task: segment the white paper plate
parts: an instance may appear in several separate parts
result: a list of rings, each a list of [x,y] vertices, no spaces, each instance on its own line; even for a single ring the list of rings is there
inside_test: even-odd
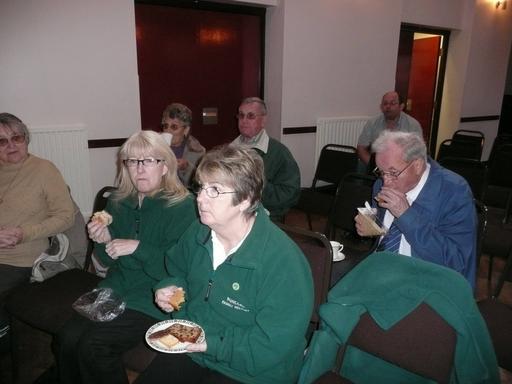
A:
[[[173,346],[172,348],[168,348],[164,345],[160,343],[156,340],[149,339],[149,335],[155,332],[166,328],[174,324],[181,324],[187,326],[193,326],[201,328],[201,334],[195,343],[202,343],[205,339],[205,334],[203,328],[197,324],[191,321],[178,319],[174,319],[172,320],[166,320],[155,324],[148,329],[145,336],[146,341],[149,346],[154,349],[161,352],[166,353],[187,353],[186,346],[190,344],[186,342],[180,342]]]

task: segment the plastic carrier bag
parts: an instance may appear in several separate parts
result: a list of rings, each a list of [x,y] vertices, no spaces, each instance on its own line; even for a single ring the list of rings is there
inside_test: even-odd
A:
[[[102,322],[111,321],[124,312],[126,304],[111,288],[97,288],[80,296],[72,305],[73,309],[82,315],[93,321]]]

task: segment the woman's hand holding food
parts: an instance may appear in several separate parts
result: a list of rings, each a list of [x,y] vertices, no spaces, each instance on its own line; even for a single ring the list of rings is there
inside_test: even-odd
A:
[[[107,243],[111,241],[111,236],[109,231],[106,225],[98,221],[94,220],[88,223],[87,226],[89,237],[92,240],[97,243]]]
[[[155,291],[155,302],[162,310],[166,312],[170,312],[174,311],[174,307],[171,305],[170,300],[171,298],[178,289],[178,287],[176,286],[171,286],[167,287],[161,288]]]

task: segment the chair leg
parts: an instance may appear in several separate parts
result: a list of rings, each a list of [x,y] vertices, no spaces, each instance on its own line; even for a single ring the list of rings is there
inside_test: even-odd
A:
[[[509,192],[509,197],[508,197],[505,209],[505,215],[503,219],[503,224],[507,224],[508,223],[508,219],[509,217],[512,204],[512,191],[510,194]]]
[[[492,294],[493,299],[498,297],[505,282],[505,281],[509,279],[510,272],[512,268],[512,247],[511,247],[504,267],[502,272],[499,278],[496,286],[494,291]]]
[[[493,255],[490,254],[489,257],[488,270],[488,274],[487,278],[488,282],[490,282],[492,277],[493,258]]]
[[[306,213],[308,223],[309,229],[310,230],[312,230],[312,221],[310,213]]]

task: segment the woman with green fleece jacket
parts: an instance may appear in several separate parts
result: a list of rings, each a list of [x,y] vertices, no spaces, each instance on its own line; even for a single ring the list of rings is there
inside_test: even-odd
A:
[[[143,341],[146,330],[155,323],[168,317],[154,305],[152,288],[165,274],[164,258],[166,250],[174,246],[182,234],[196,217],[194,200],[178,179],[176,159],[167,144],[159,134],[151,131],[143,131],[132,135],[119,151],[120,168],[117,191],[110,197],[106,209],[112,216],[112,223],[108,225],[93,219],[88,225],[89,236],[95,243],[95,253],[105,265],[109,267],[106,277],[100,282],[99,287],[112,289],[127,304],[124,312],[111,321],[96,322],[78,314],[71,318],[58,332],[54,345],[60,383],[78,384],[83,383],[128,383],[122,359],[123,353]]]
[[[272,223],[259,202],[263,184],[263,167],[261,159],[253,149],[226,146],[207,153],[198,167],[196,176],[200,184],[197,198],[200,220],[189,228],[175,247],[167,253],[166,266],[170,276],[156,285],[155,302],[165,311],[173,311],[168,299],[179,287],[185,291],[186,301],[179,310],[173,312],[173,318],[194,321],[205,330],[205,342],[187,345],[188,354],[159,354],[145,372],[138,377],[136,384],[181,383],[273,383],[295,383],[301,366],[306,343],[305,335],[312,311],[314,290],[309,264],[297,245]]]

